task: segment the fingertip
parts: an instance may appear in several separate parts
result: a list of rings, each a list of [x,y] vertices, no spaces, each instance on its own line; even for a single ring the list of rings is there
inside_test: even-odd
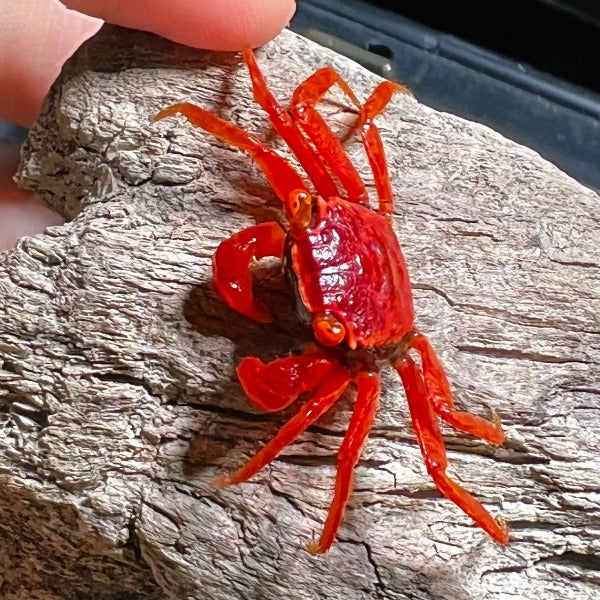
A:
[[[196,47],[226,51],[238,51],[249,47],[256,48],[266,43],[278,35],[289,23],[296,9],[295,0],[255,0],[251,3],[244,0],[227,0],[223,2],[207,2],[199,12],[198,3],[193,3],[196,21],[203,20],[205,27],[201,32],[192,19],[185,19],[175,31],[168,24],[164,24],[171,29],[166,36],[179,42]]]
[[[179,43],[199,48],[223,51],[239,51],[246,47],[257,47],[272,39],[288,24],[296,9],[295,0],[221,0],[217,3],[212,0],[179,0],[176,4],[162,0],[144,0],[142,10],[139,2],[125,2],[114,0],[65,0],[66,4],[72,8],[100,17],[110,22],[133,28],[150,31]]]
[[[69,10],[57,0],[29,0],[25,2],[9,2],[3,4],[3,12],[0,24],[0,117],[27,126],[33,122],[50,87],[58,75],[64,63],[82,43],[98,31],[102,24],[101,20]]]

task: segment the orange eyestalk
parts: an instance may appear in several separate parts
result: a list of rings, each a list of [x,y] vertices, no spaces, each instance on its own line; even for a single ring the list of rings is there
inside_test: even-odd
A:
[[[329,313],[322,313],[315,316],[312,326],[315,337],[320,344],[329,347],[338,345],[344,340],[346,333],[344,325]]]
[[[284,206],[286,217],[292,229],[306,229],[310,224],[312,213],[312,199],[309,193],[302,189],[297,189],[292,191],[284,201]]]

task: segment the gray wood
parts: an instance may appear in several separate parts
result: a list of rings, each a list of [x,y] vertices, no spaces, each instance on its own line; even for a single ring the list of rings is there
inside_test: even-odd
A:
[[[512,541],[505,549],[495,544],[450,502],[441,498],[424,470],[397,375],[386,371],[381,409],[356,474],[356,488],[335,547],[325,556],[313,557],[303,547],[320,530],[331,495],[336,450],[350,414],[352,394],[250,483],[217,492],[209,487],[212,476],[244,463],[293,411],[266,416],[253,408],[236,383],[234,368],[243,355],[271,358],[299,348],[306,337],[288,306],[286,288],[270,265],[261,270],[260,288],[280,318],[270,326],[257,326],[225,308],[211,287],[211,256],[221,240],[248,225],[279,216],[277,201],[251,160],[176,118],[152,124],[152,115],[169,103],[189,99],[255,132],[282,149],[250,95],[248,75],[238,56],[194,51],[142,33],[107,29],[78,53],[53,89],[25,147],[19,181],[71,220],[0,255],[0,525],[0,596],[4,599],[342,599],[579,599],[600,597],[600,206],[599,197],[538,156],[481,125],[431,110],[408,96],[396,98],[380,121],[398,208],[394,223],[411,272],[420,329],[427,333],[443,358],[460,407],[486,417],[491,406],[501,415],[509,441],[497,449],[445,427],[452,475],[509,523]],[[286,31],[257,54],[273,91],[286,102],[295,84],[322,65],[333,64],[364,99],[378,79],[353,63]],[[334,95],[322,107],[339,134],[349,136],[356,116],[341,96]],[[371,183],[359,142],[352,136],[346,145]]]

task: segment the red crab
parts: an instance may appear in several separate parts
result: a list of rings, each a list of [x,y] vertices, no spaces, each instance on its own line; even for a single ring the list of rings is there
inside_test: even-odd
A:
[[[398,371],[404,386],[416,435],[428,471],[440,492],[458,505],[499,544],[508,542],[508,532],[502,520],[496,521],[475,498],[446,475],[447,458],[438,418],[462,431],[499,445],[505,440],[497,416],[490,422],[455,408],[447,377],[428,339],[416,329],[411,288],[406,265],[388,215],[393,212],[392,194],[381,138],[372,120],[384,109],[394,92],[408,90],[388,81],[380,83],[362,106],[341,76],[329,66],[318,70],[295,89],[289,109],[283,108],[269,90],[250,49],[243,52],[252,82],[254,99],[266,111],[273,126],[295,154],[315,188],[316,195],[310,194],[308,185],[288,161],[250,133],[190,103],[175,104],[158,113],[156,120],[178,113],[220,139],[250,154],[283,204],[287,225],[286,231],[276,221],[261,223],[235,234],[220,244],[213,258],[214,285],[222,298],[231,308],[263,324],[272,320],[267,307],[253,296],[251,269],[253,261],[269,256],[281,258],[296,295],[299,317],[311,327],[316,342],[300,354],[265,362],[253,357],[244,358],[236,370],[242,387],[252,402],[265,411],[282,410],[304,393],[310,397],[268,444],[235,473],[216,480],[219,487],[245,482],[263,468],[336,403],[351,382],[358,390],[354,411],[340,449],[334,496],[320,539],[307,547],[313,553],[322,553],[332,545],[351,492],[354,471],[377,410],[380,391],[380,369],[389,363]],[[365,186],[342,146],[314,107],[329,89],[337,83],[358,109],[361,135],[375,179],[379,210],[369,207]],[[420,365],[410,354],[416,352]]]

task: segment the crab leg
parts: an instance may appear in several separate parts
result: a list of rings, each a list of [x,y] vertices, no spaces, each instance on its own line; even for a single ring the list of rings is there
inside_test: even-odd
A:
[[[338,366],[324,381],[316,383],[314,395],[300,408],[299,412],[288,421],[280,430],[277,435],[240,469],[232,474],[219,477],[214,481],[215,487],[223,487],[244,482],[257,473],[268,464],[287,446],[291,443],[335,404],[342,394],[350,381],[350,376],[345,368]]]
[[[412,358],[408,355],[395,366],[401,377],[406,393],[414,429],[420,446],[427,470],[440,492],[455,503],[492,537],[499,543],[504,544],[508,542],[508,533],[505,525],[496,521],[476,499],[446,475],[447,459],[445,447],[437,419],[421,373]]]
[[[231,236],[219,245],[213,257],[213,277],[215,286],[219,294],[228,306],[246,316],[260,322],[269,322],[271,318],[268,308],[261,302],[254,297],[250,267],[251,262],[268,256],[282,258],[285,244],[285,234],[277,222],[265,222],[246,229]]]
[[[199,107],[190,103],[178,103],[161,110],[153,119],[157,121],[172,115],[181,114],[191,123],[195,126],[201,128],[233,146],[250,154],[263,172],[268,182],[282,202],[286,200],[293,190],[306,189],[307,185],[288,161],[255,137],[242,129]]]
[[[332,544],[344,514],[346,505],[353,486],[353,473],[374,420],[378,405],[378,400],[380,389],[378,374],[369,372],[362,372],[354,379],[358,392],[354,411],[346,434],[339,451],[339,457],[334,496],[320,539],[307,547],[312,554],[322,553],[328,550]]]
[[[393,204],[392,193],[383,146],[378,129],[373,121],[385,108],[394,92],[411,93],[402,85],[387,81],[380,83],[362,107],[346,82],[330,67],[325,67],[315,73],[297,87],[292,99],[291,113],[324,158],[328,161],[328,165],[346,190],[349,199],[363,202],[368,199],[364,184],[338,139],[334,136],[329,127],[318,113],[314,106],[324,95],[332,85],[338,84],[360,111],[361,135],[373,174],[381,211],[385,213],[393,213]]]
[[[268,114],[274,128],[285,141],[294,154],[313,183],[319,195],[326,198],[338,195],[337,186],[323,165],[322,159],[306,139],[298,128],[289,114],[279,103],[268,88],[265,80],[256,62],[252,50],[246,49],[243,54],[249,71],[252,82],[254,99]],[[292,189],[306,189],[306,186],[297,186]]]
[[[297,87],[293,95],[290,107],[290,111],[294,119],[310,139],[331,170],[338,179],[346,191],[348,199],[359,202],[367,202],[367,192],[363,182],[340,142],[318,112],[315,106],[333,85],[338,84],[359,110],[360,103],[348,85],[332,67],[328,66],[317,71]]]
[[[469,413],[456,411],[454,407],[454,403],[448,380],[439,359],[429,341],[423,334],[417,333],[410,342],[409,346],[417,350],[421,359],[424,381],[428,396],[432,403],[433,409],[439,417],[458,430],[474,435],[491,443],[498,445],[504,442],[505,437],[500,425],[500,420],[494,412],[493,417],[493,423]]]
[[[360,112],[361,134],[367,155],[370,163],[379,200],[379,210],[384,213],[393,213],[393,198],[384,150],[379,131],[372,120],[385,109],[394,92],[410,93],[408,89],[399,84],[388,81],[380,83],[362,107]]]

